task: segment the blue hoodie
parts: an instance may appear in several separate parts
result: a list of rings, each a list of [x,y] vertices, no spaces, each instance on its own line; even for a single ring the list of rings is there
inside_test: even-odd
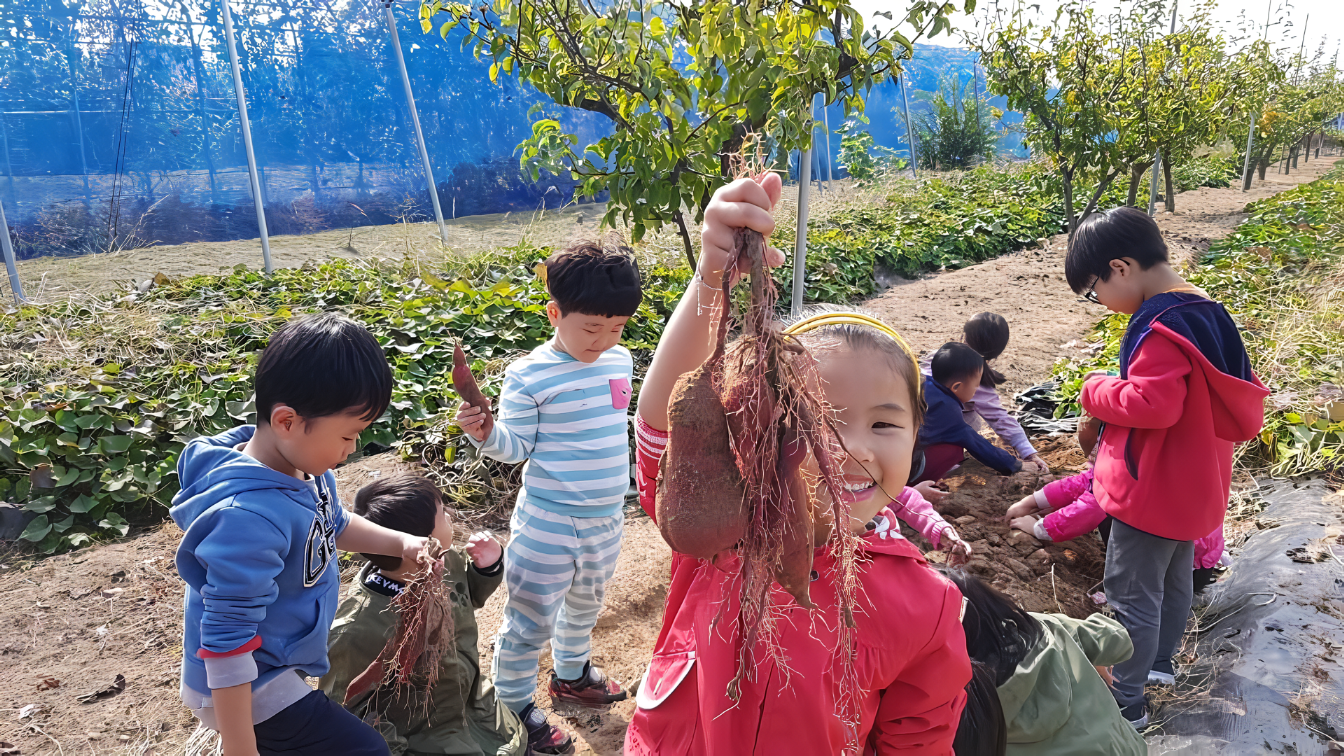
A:
[[[977,460],[1003,474],[1012,474],[1021,469],[1021,461],[981,436],[965,422],[962,403],[950,390],[930,376],[925,378],[923,393],[927,403],[927,408],[918,438],[921,448],[938,444],[953,444],[968,450]]]
[[[242,426],[215,437],[194,439],[183,451],[177,466],[182,489],[174,498],[170,516],[186,532],[176,555],[177,570],[186,583],[182,685],[183,700],[194,709],[209,706],[210,690],[251,682],[254,694],[266,686],[272,695],[254,698],[254,722],[265,721],[302,693],[293,682],[303,680],[292,672],[318,677],[328,672],[327,636],[340,596],[335,542],[350,518],[338,503],[333,473],[305,481],[276,471],[236,450],[254,435],[254,426]]]

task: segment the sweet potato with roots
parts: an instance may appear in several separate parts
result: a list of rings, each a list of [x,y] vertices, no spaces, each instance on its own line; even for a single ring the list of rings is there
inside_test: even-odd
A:
[[[432,565],[442,552],[438,542],[430,537],[420,558],[420,569],[391,603],[391,609],[398,614],[394,633],[375,660],[349,684],[343,701],[348,704],[374,688],[390,687],[398,694],[410,694],[419,698],[427,710],[431,702],[431,693],[438,680],[441,656],[452,648],[455,634],[449,590],[445,584],[441,572]]]
[[[773,588],[778,583],[802,608],[813,609],[809,591],[815,546],[825,545],[834,559],[827,573],[836,586],[839,634],[835,652],[840,689],[838,713],[850,727],[856,726],[858,685],[853,666],[853,606],[858,583],[856,570],[857,538],[848,527],[833,527],[850,521],[841,472],[843,447],[822,394],[815,361],[799,341],[784,334],[773,317],[778,293],[765,265],[765,239],[755,231],[739,228],[727,270],[750,268],[750,303],[742,317],[742,337],[725,349],[726,313],[720,320],[714,354],[698,369],[683,377],[675,387],[669,413],[669,442],[662,462],[657,501],[660,528],[671,547],[680,552],[705,559],[735,545],[741,594],[738,618],[739,668],[726,693],[737,701],[743,677],[751,674],[758,647],[786,671],[776,625],[780,610]],[[829,510],[820,512],[819,491],[829,494]],[[817,472],[804,474],[804,461],[811,457]]]

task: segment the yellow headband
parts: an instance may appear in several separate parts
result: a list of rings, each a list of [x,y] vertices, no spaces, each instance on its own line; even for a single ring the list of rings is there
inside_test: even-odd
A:
[[[868,326],[880,331],[894,340],[914,365],[918,364],[912,349],[899,333],[885,323],[870,316],[855,312],[830,312],[812,316],[788,326],[783,332],[788,335],[796,335],[827,326],[850,325]]]

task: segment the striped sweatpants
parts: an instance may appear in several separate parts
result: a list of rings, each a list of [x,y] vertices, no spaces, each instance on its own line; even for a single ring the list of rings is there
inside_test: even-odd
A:
[[[511,539],[505,550],[504,577],[508,592],[503,621],[496,640],[493,667],[496,696],[515,712],[519,712],[532,701],[537,682],[539,656],[545,642],[551,640],[554,669],[561,679],[578,679],[591,653],[591,633],[604,602],[606,582],[611,578],[620,552],[625,513],[599,517],[573,517],[551,513],[531,503],[521,493],[511,519]]]

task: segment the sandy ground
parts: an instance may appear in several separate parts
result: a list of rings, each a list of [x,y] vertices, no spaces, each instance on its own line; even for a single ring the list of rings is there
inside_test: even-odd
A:
[[[0,754],[179,754],[195,725],[176,697],[181,645],[181,586],[172,563],[179,534],[172,524],[134,532],[124,540],[49,559],[28,560],[0,550]],[[1016,329],[999,367],[1010,377],[1009,391],[1046,379],[1052,362],[1069,352],[1064,344],[1079,339],[1100,313],[1094,306],[1080,304],[1062,280],[1063,239],[1055,238],[1044,249],[1024,251],[962,270],[931,276],[890,288],[869,303],[924,351],[958,335],[965,317],[985,309],[1002,313]],[[1030,609],[1082,615],[1094,610],[1084,593],[1101,578],[1095,537],[1045,546],[1011,534],[994,518],[1044,479],[1025,474],[1003,479],[970,462],[948,481],[953,494],[941,507],[981,555],[971,568],[1018,598]],[[630,689],[640,680],[660,623],[671,556],[652,523],[639,513],[628,519],[625,546],[594,637],[594,659]],[[1249,192],[1202,189],[1179,197],[1180,213],[1159,219],[1174,249],[1190,254],[1234,226],[1245,203],[1317,176],[1329,167],[1323,159],[1288,178],[1275,177]],[[633,703],[628,701],[605,712],[560,710],[552,718],[574,734],[580,753],[618,754]],[[357,488],[377,475],[409,466],[384,455],[361,460],[338,469],[341,498],[349,502]],[[1083,460],[1071,438],[1044,440],[1039,448],[1058,474],[1078,469]],[[488,666],[490,638],[499,623],[505,595],[502,589],[479,614],[483,660]],[[76,697],[109,686],[119,674],[127,678],[123,693],[81,704]],[[162,270],[147,254],[124,261],[126,278]],[[296,248],[294,257],[323,255],[309,243],[308,251]],[[60,287],[93,285],[89,277]],[[523,233],[496,227],[484,234]],[[50,291],[60,293],[56,279],[49,278]],[[74,259],[43,264],[79,264]],[[556,234],[567,232],[558,220]]]
[[[1000,313],[1008,322],[1013,333],[1009,345],[994,366],[1009,379],[1000,392],[1007,397],[1046,378],[1055,362],[1080,346],[1079,338],[1106,312],[1104,307],[1086,302],[1069,289],[1064,279],[1063,264],[1068,236],[1052,236],[1042,248],[1022,250],[968,267],[897,284],[865,303],[908,339],[920,354],[935,350],[944,342],[961,339],[961,324],[983,310]],[[1270,172],[1265,182],[1256,181],[1251,190],[1203,188],[1177,195],[1177,213],[1160,212],[1157,219],[1175,259],[1188,260],[1207,250],[1212,241],[1227,234],[1246,217],[1242,209],[1250,202],[1313,180],[1327,172],[1338,158],[1313,160],[1287,177]]]

